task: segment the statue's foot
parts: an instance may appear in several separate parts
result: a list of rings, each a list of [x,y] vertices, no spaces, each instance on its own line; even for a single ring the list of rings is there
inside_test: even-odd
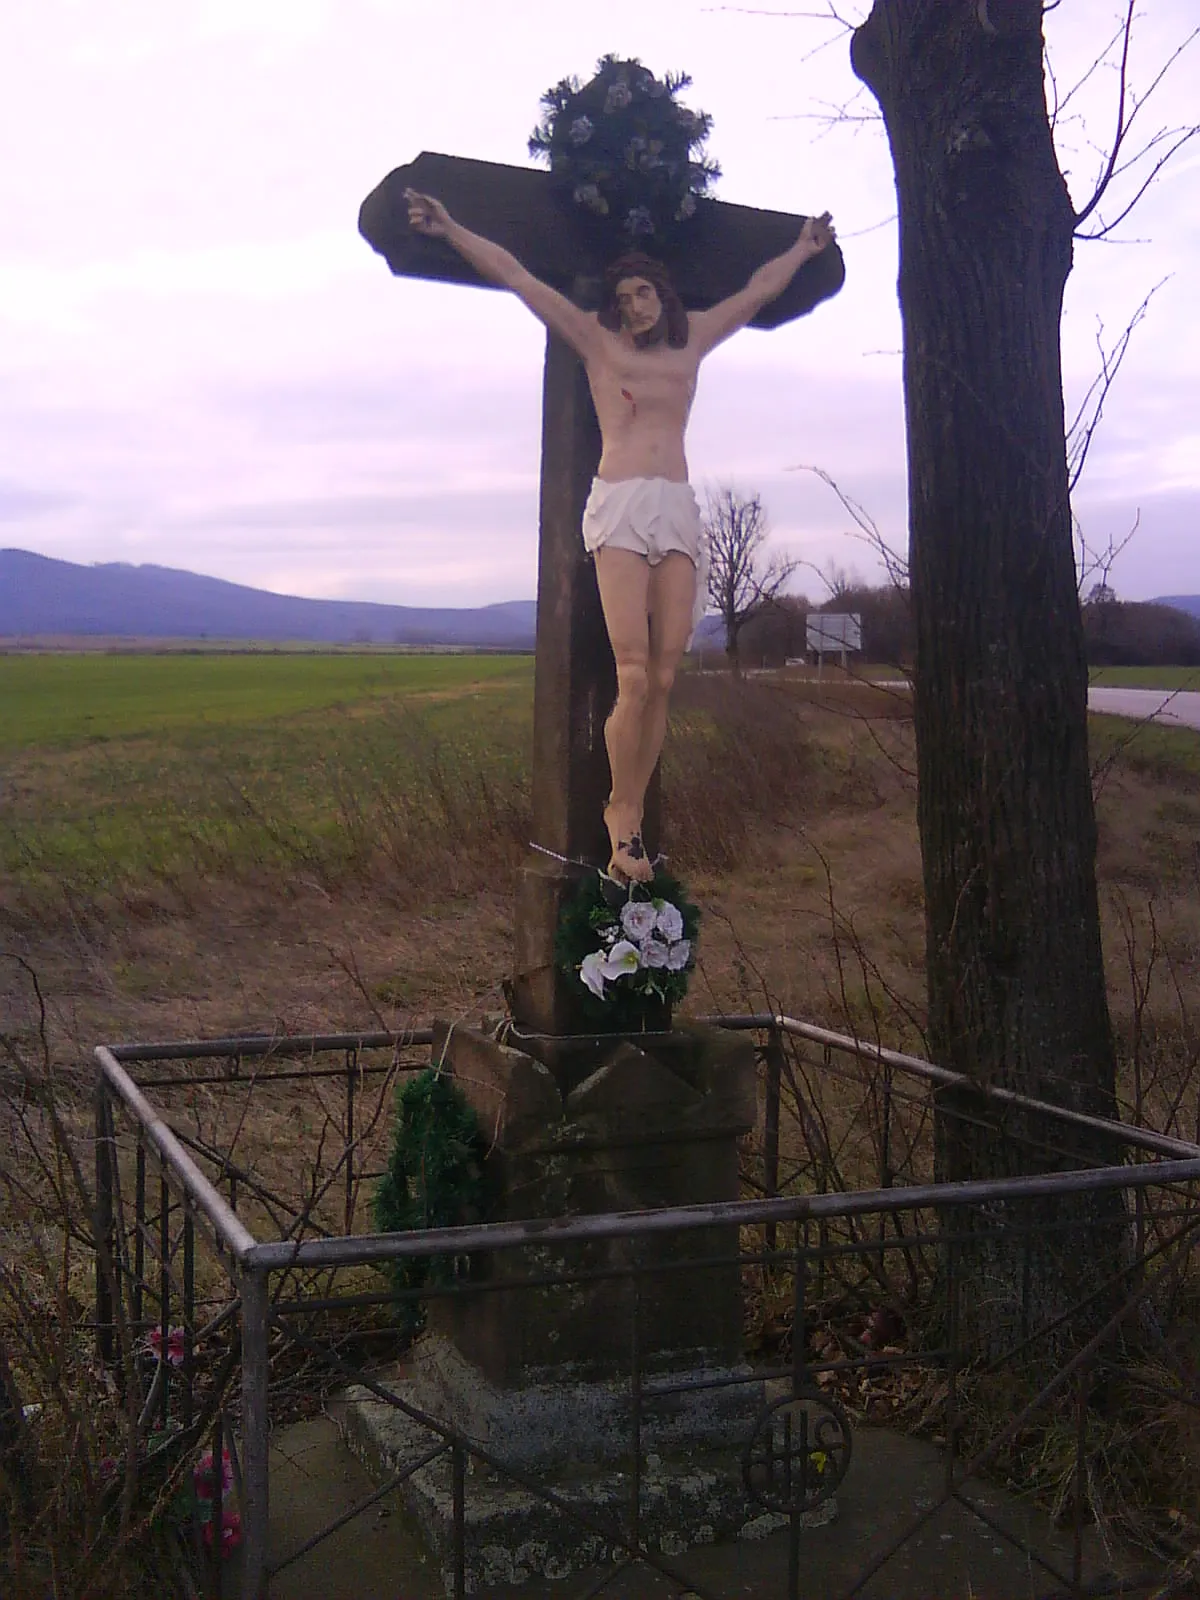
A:
[[[608,874],[622,882],[650,882],[654,875],[653,865],[647,857],[640,834],[634,833],[629,840],[618,841],[609,863]]]
[[[622,883],[649,882],[654,876],[653,866],[647,856],[640,833],[640,824],[635,815],[624,814],[624,809],[610,806],[605,809],[605,821],[610,837],[612,851],[607,874]]]

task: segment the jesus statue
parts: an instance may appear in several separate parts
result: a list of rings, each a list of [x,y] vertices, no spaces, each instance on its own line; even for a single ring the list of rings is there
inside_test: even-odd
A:
[[[707,548],[697,500],[688,480],[684,438],[701,362],[714,347],[750,322],[764,306],[783,292],[800,266],[829,246],[835,237],[829,213],[807,220],[791,248],[758,268],[743,288],[705,311],[686,312],[663,265],[640,252],[622,255],[607,269],[600,311],[588,313],[525,269],[511,253],[455,222],[438,199],[406,189],[409,224],[422,234],[443,239],[485,278],[514,292],[544,325],[573,349],[584,364],[601,433],[602,453],[582,522],[583,545],[594,558],[602,609],[616,667],[617,697],[605,729],[612,790],[603,815],[612,847],[608,873],[622,883],[650,881],[654,872],[641,838],[643,803],[665,736],[668,702],[676,671],[707,602]]]

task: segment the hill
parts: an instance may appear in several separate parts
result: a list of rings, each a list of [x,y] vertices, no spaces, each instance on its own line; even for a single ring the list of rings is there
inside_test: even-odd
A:
[[[1150,603],[1171,607],[1185,612],[1192,616],[1200,618],[1200,595],[1178,595],[1159,597]]]
[[[282,595],[162,566],[115,563],[85,566],[14,549],[0,550],[0,636],[124,636],[128,637],[371,643],[531,649],[534,642],[536,609],[534,601],[514,601],[477,608],[441,609],[313,599]]]

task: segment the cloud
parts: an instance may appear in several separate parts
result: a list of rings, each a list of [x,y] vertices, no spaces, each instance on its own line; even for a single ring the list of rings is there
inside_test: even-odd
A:
[[[30,487],[13,481],[0,479],[0,521],[17,522],[30,518],[45,517],[71,504],[70,497],[58,492]]]
[[[855,93],[842,38],[808,59],[829,30],[810,21],[643,0],[545,12],[532,31],[486,0],[447,0],[424,8],[371,0],[221,0],[182,11],[146,0],[112,0],[101,22],[66,0],[15,9],[0,68],[0,140],[23,156],[0,169],[6,259],[0,267],[0,435],[19,471],[0,498],[7,538],[67,559],[150,559],[308,594],[471,603],[533,594],[543,332],[510,296],[394,279],[356,233],[357,205],[388,171],[425,147],[521,164],[542,89],[614,48],[693,72],[689,102],[714,114],[724,199],[798,211],[831,206],[846,244],[847,287],[813,316],[770,334],[746,333],[716,353],[703,372],[688,444],[693,477],[762,491],[777,542],[818,566],[871,566],[831,491],[794,467],[817,463],[866,508],[895,546],[905,543],[905,469],[896,274],[895,195],[886,142],[878,125],[822,125],[808,115]],[[1196,156],[1185,156],[1147,197],[1135,230],[1148,244],[1080,247],[1068,290],[1063,366],[1074,395],[1094,372],[1097,317],[1111,340],[1153,282],[1173,272],[1138,333],[1108,409],[1079,499],[1090,529],[1118,529],[1141,502],[1144,528],[1117,571],[1128,592],[1178,591],[1190,566],[1200,443],[1200,322],[1190,308],[1200,246]],[[1091,127],[1069,129],[1080,195],[1111,112],[1110,74],[1097,73],[1082,100]],[[1190,0],[1162,0],[1138,27],[1137,80],[1189,26]],[[1060,7],[1050,14],[1060,84],[1089,62],[1096,20]],[[1179,78],[1149,120],[1187,120],[1186,80]]]
[[[1144,600],[1163,594],[1200,594],[1200,488],[1111,493],[1082,491],[1076,498],[1076,510],[1088,549],[1095,554],[1104,551],[1111,541],[1114,547],[1130,539],[1113,567],[1111,584],[1123,599]]]

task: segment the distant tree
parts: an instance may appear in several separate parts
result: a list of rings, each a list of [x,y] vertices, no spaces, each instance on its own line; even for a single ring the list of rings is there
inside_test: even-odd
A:
[[[848,581],[818,607],[819,611],[858,614],[862,624],[862,659],[868,662],[909,669],[913,660],[915,645],[910,595],[907,586],[891,582],[873,586]]]
[[[704,519],[710,548],[709,599],[724,624],[727,657],[732,672],[740,671],[739,641],[747,624],[765,611],[780,604],[786,585],[798,563],[765,550],[769,527],[760,495],[743,495],[731,486],[722,486],[707,493]]]
[[[806,595],[790,594],[778,597],[774,604],[764,608],[749,620],[739,637],[739,652],[742,660],[773,667],[783,666],[788,659],[803,659],[806,651],[806,622],[808,613],[815,608]]]
[[[1083,609],[1083,625],[1089,665],[1149,666],[1153,665],[1200,666],[1200,620],[1176,608],[1163,604],[1122,602],[1109,592],[1107,599],[1090,595]]]

